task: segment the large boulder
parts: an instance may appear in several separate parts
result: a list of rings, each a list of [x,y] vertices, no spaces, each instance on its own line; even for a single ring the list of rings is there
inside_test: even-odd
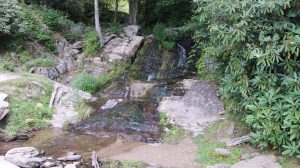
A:
[[[9,108],[8,95],[3,93],[0,93],[0,122],[9,112]]]
[[[54,107],[56,109],[56,113],[54,115],[52,120],[51,121],[53,127],[62,128],[66,122],[69,123],[77,123],[79,120],[78,116],[79,112],[77,111],[76,110],[76,104],[80,101],[84,101],[88,102],[92,100],[92,95],[88,93],[78,90],[74,88],[70,87],[57,83],[55,83],[54,88],[54,90],[52,94],[51,99],[49,104],[50,108]]]
[[[19,168],[19,167],[15,165],[8,161],[6,161],[4,156],[0,156],[0,168]]]
[[[101,57],[103,61],[117,62],[126,60],[130,60],[130,58],[134,57],[143,41],[144,37],[140,36],[135,36],[131,38],[127,37],[121,38],[120,37],[110,40],[104,47],[100,57]]]
[[[276,162],[276,157],[271,155],[272,156],[258,156],[251,159],[246,160],[242,161],[239,162],[231,166],[231,168],[281,168],[282,166]]]
[[[41,152],[35,148],[33,147],[21,147],[19,148],[15,148],[8,151],[5,155],[5,160],[6,160],[14,164],[23,168],[31,168],[39,165],[47,159],[38,156],[42,155],[41,154]]]
[[[224,104],[220,101],[215,87],[211,86],[208,82],[204,81],[194,80],[182,81],[185,90],[186,88],[187,90],[184,96],[176,96],[166,97],[159,103],[158,111],[167,113],[165,114],[170,118],[170,123],[180,126],[186,129],[192,131],[196,135],[202,133],[203,129],[214,122],[219,119],[219,112],[224,111]]]
[[[127,37],[131,37],[131,38],[135,36],[140,36],[142,35],[142,31],[140,27],[137,25],[130,25],[125,27],[124,26],[123,30],[125,34]]]

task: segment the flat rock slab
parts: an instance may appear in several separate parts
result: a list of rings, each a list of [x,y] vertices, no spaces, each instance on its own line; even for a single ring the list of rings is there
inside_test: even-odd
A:
[[[21,78],[21,76],[15,74],[9,73],[0,73],[0,82],[10,80]]]
[[[216,88],[211,85],[206,81],[194,80],[190,80],[185,82],[183,87],[188,90],[187,91],[184,96],[179,96],[165,97],[160,103],[158,110],[160,112],[165,112],[169,119],[171,123],[182,127],[193,132],[196,135],[202,132],[204,128],[205,128],[212,123],[219,119],[219,113],[224,111],[224,107],[223,103],[219,99],[217,93]]]
[[[276,162],[276,157],[271,155],[272,156],[258,156],[248,160],[241,161],[231,166],[231,168],[281,168],[282,166]]]
[[[105,62],[106,61],[112,62],[116,62],[124,60],[128,60],[129,58],[134,57],[139,48],[143,41],[144,37],[140,36],[135,36],[130,38],[128,37],[120,38],[118,37],[113,39],[106,44],[101,54],[101,58],[103,58]]]
[[[53,118],[51,121],[53,127],[59,128],[63,128],[63,127],[66,122],[70,123],[74,123],[78,122],[78,112],[75,107],[77,102],[82,100],[84,101],[88,101],[92,99],[92,95],[88,93],[78,90],[74,88],[57,83],[56,82],[54,86],[54,90],[52,93],[51,99],[49,104],[51,109],[53,106],[56,110],[56,112],[53,116]]]

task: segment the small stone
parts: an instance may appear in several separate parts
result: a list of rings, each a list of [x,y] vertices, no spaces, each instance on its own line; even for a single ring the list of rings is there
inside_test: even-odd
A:
[[[223,148],[216,148],[215,151],[218,155],[225,156],[225,157],[230,156],[230,150]]]
[[[114,99],[110,100],[109,100],[105,103],[106,104],[102,106],[101,109],[104,110],[110,109],[114,107],[118,104],[118,101]]]
[[[66,156],[75,155],[78,153],[72,152],[68,152],[67,151]]]
[[[48,162],[46,162],[43,164],[42,164],[41,168],[49,168],[55,166],[56,164],[52,162],[46,161]]]
[[[68,164],[63,168],[76,168],[76,165],[72,164]]]
[[[246,135],[244,136],[228,140],[226,144],[228,148],[229,147],[230,147],[242,144],[242,143],[249,142],[251,140],[251,136],[250,135]]]
[[[216,164],[214,165],[205,167],[208,168],[230,168],[231,166],[232,165],[224,164]]]
[[[63,161],[73,161],[80,160],[81,159],[81,155],[67,155],[69,156],[65,156],[61,158],[58,158],[58,160]]]
[[[260,154],[256,152],[254,153],[248,153],[242,154],[241,159],[242,157],[242,160],[250,159],[257,156],[260,156]]]

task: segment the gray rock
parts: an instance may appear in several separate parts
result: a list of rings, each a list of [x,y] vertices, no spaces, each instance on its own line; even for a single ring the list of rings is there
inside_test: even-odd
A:
[[[40,155],[40,151],[33,147],[22,147],[18,148],[15,148],[8,151],[5,155],[5,160],[6,160],[18,166],[25,168],[30,168],[35,166],[39,166],[42,162],[46,160],[45,158],[37,157]]]
[[[111,40],[105,45],[103,49],[100,57],[101,57],[103,61],[115,62],[119,62],[124,60],[128,60],[136,55],[137,52],[139,48],[143,41],[144,37],[140,36],[135,36],[132,38],[125,37],[123,38],[115,38]]]
[[[189,83],[184,84],[184,86],[187,90],[184,96],[178,96],[164,97],[160,103],[157,111],[165,112],[169,119],[171,124],[175,124],[176,125],[181,126],[185,129],[189,130],[196,135],[201,134],[204,128],[208,126],[219,119],[218,113],[224,110],[224,106],[222,102],[217,95],[216,87],[211,86],[208,82],[204,81],[194,80],[189,80]]]
[[[109,100],[105,103],[106,104],[102,106],[101,109],[103,110],[110,109],[114,107],[118,104],[118,101],[114,99],[110,100]]]
[[[216,148],[215,151],[218,155],[225,156],[226,157],[231,155],[229,154],[231,154],[229,149],[221,148]]]
[[[81,159],[81,155],[67,155],[65,156],[57,159],[60,161],[73,161],[80,160]]]
[[[41,168],[49,168],[57,165],[56,164],[56,163],[48,161],[47,161],[43,164],[42,164]]]
[[[89,102],[90,99],[92,99],[92,95],[88,93],[78,90],[74,88],[70,87],[57,83],[54,84],[54,89],[52,93],[51,99],[49,104],[50,108],[54,107],[56,109],[56,113],[54,114],[52,119],[51,122],[53,126],[59,128],[63,128],[64,123],[68,122],[69,123],[74,123],[74,124],[78,122],[78,112],[75,107],[77,102],[80,101],[85,101]]]
[[[241,158],[244,160],[253,158],[254,157],[262,155],[256,152],[253,153],[246,153],[242,154]]]
[[[154,83],[149,83],[139,82],[135,82],[133,83],[129,86],[129,90],[130,94],[129,96],[135,98],[141,98],[147,94],[155,85]]]
[[[84,46],[84,41],[79,41],[75,43],[72,45],[73,50],[74,49],[81,50]]]
[[[137,25],[131,25],[124,27],[123,30],[126,36],[129,37],[140,36],[142,35],[142,31],[140,27]]]
[[[230,147],[242,144],[242,143],[249,142],[251,140],[251,136],[250,135],[246,135],[241,137],[240,137],[227,140],[227,144],[226,142],[227,147]]]
[[[0,156],[0,168],[19,168],[19,166],[17,166],[8,161],[6,161],[4,156]]]
[[[231,168],[231,165],[225,164],[216,164],[214,165],[205,167],[208,168]]]
[[[67,63],[65,62],[61,62],[57,67],[56,65],[56,69],[60,76],[61,75],[66,74],[68,71]]]
[[[35,67],[31,68],[29,72],[32,73],[36,74],[40,74],[47,77],[48,78],[52,80],[53,80],[59,77],[60,75],[56,68],[54,67]]]
[[[230,168],[281,168],[281,165],[276,162],[276,157],[271,155],[272,156],[258,156],[248,160],[241,161],[231,166],[233,167]]]
[[[0,122],[9,112],[9,108],[8,95],[3,93],[0,93]]]

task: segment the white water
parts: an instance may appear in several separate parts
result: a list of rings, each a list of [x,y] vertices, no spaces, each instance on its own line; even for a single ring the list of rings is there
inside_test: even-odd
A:
[[[178,53],[180,56],[179,61],[177,67],[180,67],[185,66],[185,65],[187,61],[187,54],[185,48],[178,44],[179,49]]]

